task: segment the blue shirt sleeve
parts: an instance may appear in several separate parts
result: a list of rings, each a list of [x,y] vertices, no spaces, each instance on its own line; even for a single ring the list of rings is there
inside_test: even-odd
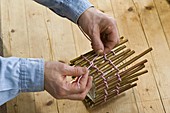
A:
[[[22,58],[18,58],[14,57],[6,58],[0,57],[0,105],[15,97],[21,92],[32,92],[43,91],[44,89],[44,60],[40,59]],[[46,6],[52,10],[57,14],[63,17],[65,17],[69,19],[75,23],[77,23],[78,20],[82,13],[90,7],[93,5],[87,0],[34,0],[41,4]]]
[[[43,91],[44,89],[44,60],[42,59],[23,58],[19,58],[13,57],[6,58],[0,57],[0,105],[4,104],[6,102],[11,99],[15,97],[21,92],[32,92]]]
[[[54,12],[59,15],[63,17],[65,17],[72,21],[72,22],[77,23],[78,20],[82,13],[86,11],[88,8],[94,6],[87,0],[34,0],[37,2],[49,8]]]

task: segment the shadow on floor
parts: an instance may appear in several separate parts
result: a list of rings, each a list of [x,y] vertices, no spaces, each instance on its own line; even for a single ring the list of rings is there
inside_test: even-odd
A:
[[[6,104],[5,104],[1,106],[0,107],[0,113],[7,113]]]
[[[6,104],[5,104],[1,106],[0,107],[0,113],[7,113]],[[3,42],[0,36],[0,56],[3,56]]]
[[[1,36],[0,39],[0,56],[3,56],[3,42]]]

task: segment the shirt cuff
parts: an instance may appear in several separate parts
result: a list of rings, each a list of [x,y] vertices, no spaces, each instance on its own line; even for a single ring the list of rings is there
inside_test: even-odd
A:
[[[21,59],[20,68],[20,87],[21,85],[20,90],[22,92],[32,92],[43,91],[44,89],[44,61],[41,59],[34,59],[28,58],[30,59]]]
[[[88,0],[34,0],[37,2],[47,7],[57,14],[63,17],[65,17],[72,21],[73,22],[77,24],[79,18],[81,14],[87,10],[89,8],[93,6]]]
[[[88,0],[75,0],[74,4],[70,3],[68,5],[67,7],[66,5],[67,9],[65,12],[62,13],[65,13],[66,17],[72,21],[73,22],[77,24],[78,22],[79,17],[89,8],[93,6]],[[69,1],[71,2],[73,0]]]

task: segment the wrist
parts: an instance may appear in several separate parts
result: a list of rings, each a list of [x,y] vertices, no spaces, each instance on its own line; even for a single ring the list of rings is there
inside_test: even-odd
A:
[[[81,14],[78,20],[78,25],[81,26],[83,25],[81,24],[84,24],[88,21],[92,20],[92,19],[95,13],[96,15],[97,11],[94,7],[92,7],[88,8],[84,13],[83,11],[82,16]]]

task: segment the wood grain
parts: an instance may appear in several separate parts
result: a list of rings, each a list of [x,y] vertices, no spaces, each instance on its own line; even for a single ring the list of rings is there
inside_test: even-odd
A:
[[[7,113],[7,108],[5,103],[4,105],[0,106],[0,113]]]
[[[87,110],[81,101],[61,100],[57,100],[50,96],[47,92],[27,93],[22,94],[7,103],[7,106],[0,107],[0,113],[2,108],[7,108],[7,113],[74,113],[146,113],[170,113],[170,98],[169,94],[170,80],[169,76],[170,58],[170,6],[166,0],[94,0],[90,0],[96,8],[116,19],[120,36],[123,36],[129,40],[128,46],[133,49],[138,53],[139,53],[149,47],[153,47],[153,52],[144,57],[148,59],[149,63],[146,67],[150,72],[146,75],[139,77],[138,86],[117,97],[117,98],[112,101],[93,110]],[[0,0],[0,23],[1,37],[3,44],[0,44],[0,55],[4,55],[5,57],[12,56],[30,58],[28,57],[43,58],[47,61],[52,60],[56,61],[61,60],[67,63],[72,59],[87,51],[91,50],[90,42],[86,39],[77,26],[64,18],[58,16],[48,9],[30,0]]]
[[[3,56],[3,43],[1,31],[1,10],[0,13],[0,56],[4,57]],[[0,107],[0,113],[7,113],[7,109],[6,104],[2,105]],[[0,3],[0,10],[1,8],[1,1]]]
[[[147,37],[146,32],[149,32],[150,33],[153,29],[151,25],[153,24],[150,21],[150,25],[146,24],[144,25],[149,25],[145,28],[148,28],[146,31],[144,27],[143,29],[143,24],[145,23],[140,22],[143,21],[146,17],[146,19],[151,17],[153,17],[149,15],[145,16],[140,16],[143,14],[147,14],[147,11],[144,9],[141,10],[144,12],[139,11],[139,8],[134,5],[139,5],[130,0],[125,1],[123,7],[121,7],[123,1],[120,0],[119,2],[117,1],[112,1],[112,5],[115,10],[116,16],[116,17],[118,24],[118,28],[120,29],[120,33],[125,36],[129,36],[127,37],[129,40],[129,46],[134,47],[137,52],[142,50],[144,48],[148,48],[146,47],[151,46],[150,43],[148,45],[148,41]],[[153,109],[161,113],[164,112],[163,106],[161,101],[159,91],[157,87],[157,83],[155,80],[155,73],[151,72],[153,71],[153,66],[151,65],[155,64],[152,62],[154,58],[153,59],[152,55],[145,56],[149,61],[152,64],[147,66],[147,67],[149,71],[148,75],[141,77],[141,79],[139,80],[137,88],[134,88],[135,97],[139,112],[151,112],[155,111]],[[159,21],[154,23],[157,23],[152,25],[159,25]],[[148,14],[155,14],[150,12],[152,11],[148,11]],[[149,39],[154,37],[155,38],[156,37],[152,34],[154,36],[151,36],[151,34]],[[158,30],[158,28],[156,27],[154,28]],[[119,8],[121,10],[116,10]],[[160,106],[159,108],[155,106]],[[155,51],[155,49],[152,51],[154,51],[153,54]],[[147,2],[147,3],[148,4],[150,1]],[[126,29],[129,28],[131,29]],[[152,106],[151,108],[149,107]],[[115,3],[115,7],[114,5]]]

